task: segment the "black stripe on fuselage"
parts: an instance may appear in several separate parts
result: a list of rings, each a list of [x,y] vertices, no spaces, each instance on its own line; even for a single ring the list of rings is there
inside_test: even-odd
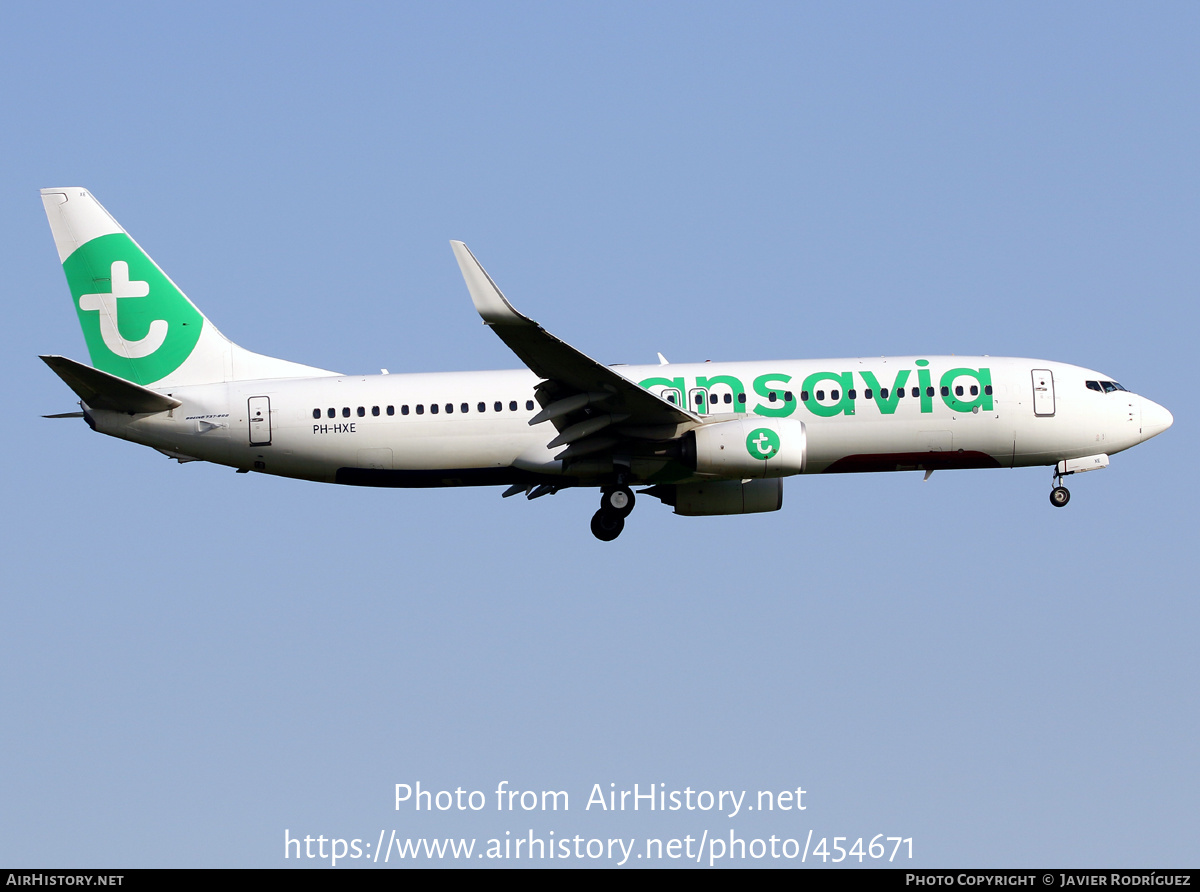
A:
[[[992,455],[977,451],[958,451],[954,452],[927,452],[876,454],[860,454],[843,457],[832,463],[823,473],[868,472],[879,472],[905,470],[972,469],[1003,467]]]

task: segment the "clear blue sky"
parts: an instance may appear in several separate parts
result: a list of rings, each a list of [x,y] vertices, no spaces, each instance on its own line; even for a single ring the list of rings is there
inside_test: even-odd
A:
[[[18,866],[283,866],[283,831],[329,837],[546,835],[629,836],[912,836],[918,866],[1161,866],[1194,863],[1197,849],[1197,463],[1192,455],[1200,224],[1200,6],[1093,4],[384,4],[9,5],[0,57],[0,218],[13,324],[0,364],[9,393],[2,482],[4,594],[0,600],[0,864]],[[594,493],[502,502],[498,490],[380,491],[331,487],[187,464],[39,415],[72,410],[73,397],[36,354],[87,357],[36,189],[87,186],[226,334],[255,351],[349,372],[512,368],[517,362],[476,318],[447,242],[463,238],[518,307],[601,362],[947,353],[1032,356],[1096,367],[1175,413],[1172,430],[1073,483],[1069,509],[1050,508],[1048,469],[790,479],[781,514],[687,519],[644,499],[617,543],[599,544],[587,531]],[[598,814],[582,807],[593,785],[753,790],[804,787],[807,811],[792,814]],[[395,783],[491,791],[502,779],[517,789],[567,789],[569,814],[428,814],[392,809]]]

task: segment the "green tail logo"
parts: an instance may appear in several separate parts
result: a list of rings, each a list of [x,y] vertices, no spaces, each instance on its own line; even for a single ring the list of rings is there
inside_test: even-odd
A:
[[[198,341],[205,318],[125,233],[112,233],[91,239],[62,262],[94,367],[139,384],[150,384],[167,376],[185,361]]]

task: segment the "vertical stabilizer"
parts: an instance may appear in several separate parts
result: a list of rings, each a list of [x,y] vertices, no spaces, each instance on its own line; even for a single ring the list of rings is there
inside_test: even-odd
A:
[[[42,189],[42,199],[94,368],[141,385],[166,386],[252,379],[330,375],[334,373],[245,351],[225,338],[87,190],[78,187]]]

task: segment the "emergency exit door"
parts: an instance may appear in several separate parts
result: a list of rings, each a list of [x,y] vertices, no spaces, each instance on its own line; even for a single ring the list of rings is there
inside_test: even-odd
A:
[[[249,446],[265,446],[271,444],[270,397],[262,396],[248,398],[249,429]]]

